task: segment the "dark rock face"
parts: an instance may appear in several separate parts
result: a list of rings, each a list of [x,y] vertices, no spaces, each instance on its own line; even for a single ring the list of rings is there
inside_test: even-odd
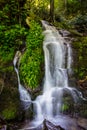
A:
[[[69,31],[65,30],[59,30],[59,32],[63,37],[67,37],[71,35],[71,33]]]
[[[15,119],[18,115],[18,112],[20,107],[19,103],[20,105],[19,96],[17,84],[17,77],[14,71],[12,72],[5,72],[3,76],[3,74],[0,75],[0,81],[2,81],[0,85],[1,85],[0,102],[0,114],[3,118],[7,120],[11,120]]]

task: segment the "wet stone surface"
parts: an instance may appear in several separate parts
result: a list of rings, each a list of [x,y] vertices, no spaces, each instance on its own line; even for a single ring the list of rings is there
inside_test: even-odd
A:
[[[83,118],[78,117],[80,118],[73,118],[69,116],[65,116],[64,114],[64,116],[60,115],[56,117],[54,118],[56,119],[48,119],[50,120],[46,119],[44,121],[40,122],[41,121],[37,122],[39,121],[35,122],[37,121],[34,122],[34,121],[30,123],[28,121],[25,123],[24,124],[19,130],[87,130],[87,119]]]

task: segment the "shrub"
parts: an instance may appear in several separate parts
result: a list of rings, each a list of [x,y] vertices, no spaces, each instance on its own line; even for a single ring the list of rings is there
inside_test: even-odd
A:
[[[71,22],[79,32],[84,32],[86,30],[87,32],[87,15],[79,15]]]
[[[4,64],[8,64],[6,63],[13,60],[13,58],[15,50],[18,50],[22,43],[22,41],[25,37],[27,34],[27,32],[25,28],[24,27],[20,27],[17,23],[16,25],[14,25],[7,27],[5,25],[1,25],[0,28],[0,40],[1,38],[0,43],[0,61],[1,65]]]

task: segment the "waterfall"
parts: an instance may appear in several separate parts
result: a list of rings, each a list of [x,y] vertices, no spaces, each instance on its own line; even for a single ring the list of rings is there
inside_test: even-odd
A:
[[[22,101],[24,109],[28,109],[28,107],[29,107],[31,102],[31,98],[28,92],[27,91],[20,82],[19,71],[18,70],[19,66],[18,61],[19,63],[20,53],[21,52],[17,51],[14,58],[13,62],[15,70],[16,74],[17,72],[18,82],[18,88],[20,96],[20,100]],[[18,63],[18,67],[17,69],[17,65]]]
[[[34,111],[34,120],[32,121],[30,126],[26,126],[22,129],[24,130],[25,129],[27,130],[32,129],[38,126],[42,123],[44,119],[51,120],[56,119],[56,117],[60,115],[63,104],[63,97],[64,91],[68,92],[71,96],[72,97],[74,102],[77,103],[78,99],[81,98],[84,100],[85,100],[82,96],[81,92],[80,92],[75,88],[73,86],[69,86],[69,79],[68,74],[71,75],[72,75],[72,61],[73,63],[72,56],[72,50],[70,44],[71,43],[66,42],[64,38],[64,37],[61,36],[58,31],[55,27],[49,25],[44,21],[42,21],[42,25],[43,25],[45,29],[43,33],[45,37],[44,40],[43,45],[45,64],[45,74],[43,86],[43,90],[42,95],[37,96],[35,100],[33,102],[32,100]],[[15,56],[14,61],[15,70],[17,74],[18,78],[19,88],[20,96],[21,100],[31,102],[31,100],[30,96],[24,88],[24,87],[21,86],[19,77],[18,70],[16,67],[17,61],[18,56]],[[59,118],[61,121],[60,117]]]
[[[59,34],[58,29],[57,31],[55,27],[49,25],[44,21],[42,21],[43,27],[44,25],[45,30],[43,33],[45,37],[44,39],[43,46],[45,61],[45,75],[43,87],[43,94],[38,96],[35,101],[36,102],[34,106],[35,106],[35,111],[36,115],[35,116],[35,120],[39,120],[43,119],[43,120],[47,118],[52,118],[55,116],[59,115],[61,111],[62,103],[63,94],[64,90],[68,91],[73,98],[74,102],[76,103],[80,97],[84,99],[82,96],[81,92],[79,92],[76,88],[72,87],[69,86],[68,79],[68,73],[71,74],[72,70],[71,66],[72,64],[72,50],[70,45],[68,42],[66,43],[65,39]]]

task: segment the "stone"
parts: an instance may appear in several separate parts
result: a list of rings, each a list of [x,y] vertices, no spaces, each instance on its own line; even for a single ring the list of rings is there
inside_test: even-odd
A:
[[[43,123],[44,125],[44,126],[43,130],[65,130],[59,125],[55,126],[57,125],[55,125],[51,122],[45,119]]]
[[[79,118],[77,122],[79,124],[77,125],[84,129],[87,130],[87,119],[81,118]]]

